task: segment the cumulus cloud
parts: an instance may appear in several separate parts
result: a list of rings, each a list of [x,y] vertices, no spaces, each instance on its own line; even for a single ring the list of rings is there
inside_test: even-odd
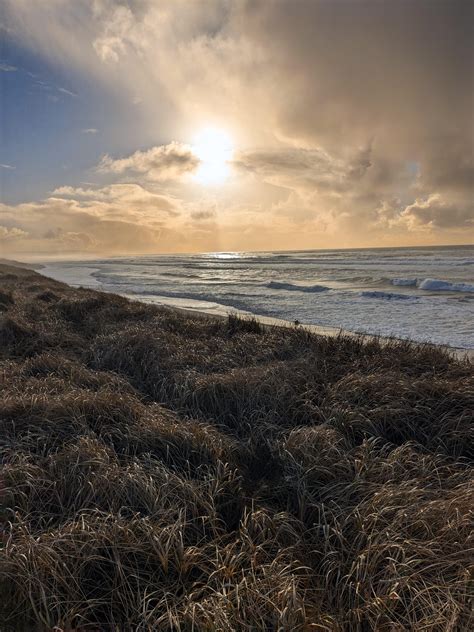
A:
[[[417,199],[414,203],[407,206],[403,211],[400,216],[402,220],[406,221],[410,228],[442,228],[440,229],[459,228],[472,229],[474,226],[474,213],[472,204],[466,204],[462,201],[458,202],[446,200],[440,194],[434,194],[425,199]]]
[[[25,237],[29,234],[27,232],[19,228],[15,227],[10,228],[5,226],[0,225],[0,241],[4,242],[7,241],[14,241]]]
[[[127,157],[119,159],[114,159],[107,155],[103,157],[97,168],[99,172],[120,174],[129,173],[135,173],[144,174],[147,178],[159,181],[172,180],[195,171],[199,164],[199,159],[192,152],[190,146],[174,142],[167,145],[154,147],[146,151],[138,151]]]
[[[0,205],[0,218],[9,225],[7,234],[2,228],[0,234],[5,252],[13,253],[34,252],[38,254],[101,253],[111,254],[125,252],[156,252],[165,248],[167,235],[171,235],[175,244],[179,243],[179,235],[175,235],[173,228],[169,229],[156,218],[145,221],[133,214],[126,215],[126,208],[117,213],[112,209],[104,208],[100,201],[83,206],[74,200],[66,200],[58,198],[49,198],[40,202],[19,204],[14,206]],[[17,217],[21,217],[21,228],[13,225],[19,221]]]
[[[141,201],[152,202],[166,208],[170,211],[173,205],[171,199],[154,193],[145,188],[139,184],[127,183],[117,183],[102,187],[89,188],[75,187],[64,185],[52,191],[52,195],[88,198],[112,201],[116,200],[135,201]]]
[[[65,185],[57,188],[47,198],[40,201],[16,204],[0,204],[0,240],[2,244],[2,252],[13,254],[27,253],[68,255],[75,253],[115,254],[145,252],[152,253],[186,251],[217,248],[215,226],[205,226],[216,216],[215,209],[211,204],[207,204],[208,215],[203,212],[204,206],[200,203],[195,205],[161,193],[155,193],[137,184],[119,183],[103,187],[84,188]]]
[[[74,204],[78,207],[105,218],[128,219],[133,218],[137,221],[145,222],[151,219],[155,221],[178,216],[180,212],[179,207],[180,201],[168,195],[154,193],[138,184],[118,183],[103,187],[86,189],[81,187],[62,186],[52,192],[50,199],[54,201],[58,198],[68,198],[68,202]]]
[[[171,197],[154,193],[137,184],[115,184],[100,188],[81,188],[62,186],[53,191],[48,198],[39,202],[24,203],[15,205],[0,204],[0,238],[4,242],[8,241],[8,249],[12,252],[67,253],[72,252],[155,252],[166,247],[166,235],[174,245],[179,245],[181,238],[169,223],[180,215],[179,201]]]

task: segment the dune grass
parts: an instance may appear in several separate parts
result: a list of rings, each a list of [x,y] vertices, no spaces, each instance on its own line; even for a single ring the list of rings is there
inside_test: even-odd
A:
[[[471,364],[434,347],[347,337],[317,337],[300,328],[271,328],[232,316],[222,322],[174,312],[83,289],[73,289],[32,272],[4,266],[0,268],[0,631],[11,631],[255,631],[463,631],[472,630],[473,511],[473,439],[474,382]]]

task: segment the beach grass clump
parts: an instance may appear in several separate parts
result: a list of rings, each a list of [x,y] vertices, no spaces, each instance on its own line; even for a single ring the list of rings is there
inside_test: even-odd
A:
[[[313,335],[302,327],[277,328],[234,315],[220,320],[147,305],[81,288],[74,289],[25,269],[0,266],[0,632],[72,632],[172,630],[179,632],[307,631],[341,632],[396,631],[461,632],[473,629],[472,602],[474,543],[472,534],[474,382],[471,363],[433,346],[345,335],[334,337]]]

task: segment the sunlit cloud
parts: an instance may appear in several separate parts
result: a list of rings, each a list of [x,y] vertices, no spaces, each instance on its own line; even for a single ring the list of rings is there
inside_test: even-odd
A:
[[[103,156],[97,168],[99,172],[119,174],[129,173],[142,174],[148,178],[159,181],[175,179],[196,170],[200,161],[188,145],[172,142],[167,145],[154,147],[145,151],[137,151],[126,158],[114,159],[107,155]]]
[[[417,199],[414,203],[407,206],[400,215],[401,220],[406,222],[409,228],[419,228],[430,229],[434,228],[445,229],[456,227],[460,228],[464,227],[466,231],[474,227],[474,216],[472,207],[472,203],[467,203],[463,200],[449,200],[438,194],[434,194],[424,199]]]
[[[26,237],[28,234],[27,232],[19,228],[15,227],[9,228],[5,226],[0,225],[0,242],[13,241]]]
[[[113,148],[101,123],[102,159],[96,157],[74,181],[86,180],[92,172],[103,183],[88,193],[78,187],[66,193],[59,178],[54,196],[70,202],[73,208],[101,214],[106,203],[115,207],[114,211],[147,225],[139,210],[148,203],[137,199],[152,194],[170,200],[178,215],[161,218],[176,235],[185,233],[191,222],[218,222],[221,243],[227,248],[308,247],[438,241],[444,243],[474,240],[473,225],[474,173],[472,111],[473,96],[471,14],[469,3],[440,1],[433,10],[430,3],[370,2],[345,3],[315,2],[193,2],[178,0],[117,2],[112,0],[50,0],[47,14],[32,0],[5,0],[9,23],[28,46],[52,62],[60,58],[64,65],[95,84],[118,102],[109,136],[121,139]],[[145,194],[117,189],[107,192],[105,184],[118,187],[136,183],[154,190]],[[224,142],[195,136],[210,128],[229,136]],[[216,197],[212,215],[198,198],[210,192]],[[183,237],[189,249],[201,247],[204,242]],[[96,121],[93,103],[83,121]],[[81,129],[84,134],[96,134],[93,127]],[[181,247],[178,237],[166,247]]]
[[[118,184],[96,189],[86,189],[67,186],[60,187],[51,193],[49,197],[41,201],[14,205],[0,204],[0,224],[3,228],[0,234],[4,242],[5,252],[69,253],[74,252],[118,253],[123,252],[156,251],[170,244],[179,246],[182,238],[171,225],[180,214],[179,202],[169,197],[155,194],[136,184]]]

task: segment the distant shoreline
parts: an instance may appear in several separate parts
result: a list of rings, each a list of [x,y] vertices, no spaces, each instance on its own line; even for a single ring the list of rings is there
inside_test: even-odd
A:
[[[399,338],[392,336],[377,335],[340,328],[315,324],[308,324],[272,317],[265,316],[250,312],[244,313],[240,310],[230,308],[222,312],[208,312],[191,307],[182,307],[175,305],[151,301],[147,301],[145,296],[124,294],[129,300],[160,306],[165,309],[175,310],[179,313],[186,314],[192,313],[204,318],[221,320],[228,318],[229,314],[236,313],[243,318],[253,318],[266,327],[274,327],[291,328],[296,325],[302,329],[318,335],[336,337],[340,335],[346,335],[369,340],[388,341],[399,340],[406,341],[418,345],[426,345],[444,349],[460,360],[465,358],[474,361],[474,349],[456,347],[429,342],[422,342],[406,338]],[[38,271],[43,270],[48,267],[41,264],[31,264],[4,259],[0,259],[0,265],[5,265]],[[115,293],[92,286],[91,289],[113,295]],[[70,287],[76,286],[65,282]],[[42,276],[49,277],[39,272]]]
[[[397,340],[406,341],[418,345],[426,345],[445,349],[459,359],[469,358],[472,362],[474,358],[474,349],[457,347],[429,342],[422,342],[407,338],[398,338],[394,336],[378,335],[341,328],[316,324],[301,323],[296,320],[294,321],[261,315],[251,312],[246,312],[230,307],[221,311],[209,312],[192,307],[181,307],[177,305],[161,303],[156,295],[156,301],[146,300],[146,296],[115,293],[92,285],[89,289],[113,295],[117,294],[124,296],[129,300],[158,306],[167,309],[175,310],[179,313],[186,314],[192,313],[204,318],[215,319],[227,319],[229,314],[237,314],[243,318],[253,318],[266,327],[272,327],[293,328],[295,324],[302,329],[318,335],[336,337],[340,335],[346,335],[369,340],[390,341]],[[80,287],[80,286],[61,281],[72,287]],[[45,278],[51,278],[41,273]]]
[[[352,252],[336,251],[331,258],[316,251],[305,252],[227,253],[120,258],[67,262],[45,263],[43,274],[73,285],[119,293],[141,301],[224,315],[234,312],[245,315],[257,315],[260,320],[267,318],[274,324],[301,322],[316,326],[313,331],[332,332],[346,331],[448,346],[455,349],[473,349],[474,332],[470,323],[474,317],[474,281],[473,276],[474,248],[448,250],[384,249]]]

